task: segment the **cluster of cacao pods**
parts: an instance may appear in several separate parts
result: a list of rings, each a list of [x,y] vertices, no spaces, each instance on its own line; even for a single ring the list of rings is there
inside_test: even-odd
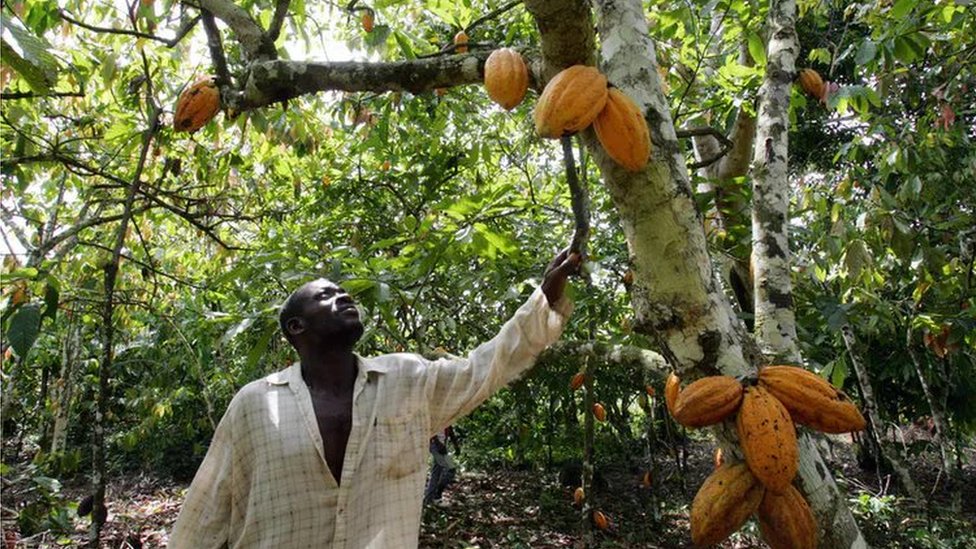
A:
[[[575,65],[562,70],[547,83],[535,107],[534,120],[537,133],[544,138],[558,138],[578,132],[592,125],[602,146],[614,161],[629,171],[639,171],[647,164],[651,151],[650,134],[643,114],[633,100],[619,89],[610,85],[607,79],[597,68],[584,65]]]
[[[215,117],[220,108],[221,102],[219,90],[212,77],[202,77],[182,91],[178,99],[173,122],[175,131],[195,132]]]
[[[718,423],[736,414],[736,426],[746,463],[730,463],[716,458],[716,469],[704,482],[693,502],[691,513],[692,540],[697,545],[710,545],[720,542],[737,530],[752,514],[757,513],[763,536],[773,549],[788,548],[803,549],[816,547],[816,524],[809,506],[793,485],[798,468],[798,452],[795,422],[829,434],[863,430],[866,424],[860,412],[844,393],[812,372],[793,366],[766,366],[759,371],[758,384],[744,387],[740,380],[727,376],[711,376],[695,381],[682,390],[677,375],[670,374],[665,385],[665,404],[676,421],[688,427],[702,427]]]

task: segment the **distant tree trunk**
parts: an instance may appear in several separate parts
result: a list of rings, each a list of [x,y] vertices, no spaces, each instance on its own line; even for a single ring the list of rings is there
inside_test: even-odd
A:
[[[159,127],[159,118],[161,111],[152,103],[148,93],[149,126],[143,133],[143,139],[139,162],[135,168],[127,193],[123,209],[123,215],[115,235],[115,241],[111,256],[104,266],[104,305],[102,311],[102,331],[101,335],[102,355],[99,370],[99,390],[97,398],[93,443],[93,458],[94,464],[92,521],[88,545],[93,549],[99,548],[101,530],[108,516],[105,496],[107,481],[107,464],[105,447],[107,415],[110,397],[110,384],[114,355],[114,340],[115,332],[114,317],[115,303],[114,296],[122,252],[129,223],[132,217],[134,200],[140,188],[142,174],[149,149]]]
[[[789,99],[799,45],[794,26],[796,9],[794,0],[773,0],[770,4],[768,24],[769,37],[765,80],[759,93],[757,138],[753,156],[752,257],[755,297],[755,335],[765,358],[778,363],[801,364],[793,307],[788,230],[789,189],[788,160]]]
[[[861,391],[862,407],[867,417],[867,423],[866,434],[870,451],[879,466],[884,463],[891,467],[902,486],[912,498],[922,502],[922,495],[914,481],[905,462],[896,450],[883,443],[881,436],[883,429],[870,377],[856,350],[856,342],[852,327],[845,323],[841,328],[843,339]]]
[[[594,402],[593,395],[593,374],[595,367],[591,366],[591,357],[585,357],[583,367],[581,371],[584,375],[583,398],[584,431],[581,485],[584,495],[581,507],[581,536],[584,548],[593,547],[594,541],[592,523],[592,515],[595,509],[592,504],[593,488],[593,455],[595,424],[592,410]]]
[[[909,318],[906,334],[906,346],[927,402],[929,406],[935,432],[934,438],[940,453],[943,468],[948,478],[948,488],[952,496],[952,505],[957,511],[961,506],[961,472],[955,465],[947,446],[946,435],[947,431],[946,427],[947,421],[944,408],[935,397],[925,375],[920,358],[914,346],[914,338],[911,318]],[[944,373],[942,379],[947,379]]]
[[[50,454],[57,454],[65,451],[72,399],[74,390],[74,374],[80,354],[80,339],[81,324],[80,320],[71,320],[68,324],[66,335],[62,344],[62,362],[59,378],[56,384],[53,401],[54,414],[50,450]]]

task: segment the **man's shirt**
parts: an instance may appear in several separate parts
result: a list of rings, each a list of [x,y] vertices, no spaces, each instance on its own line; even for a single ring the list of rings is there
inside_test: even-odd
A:
[[[478,347],[466,357],[429,361],[417,355],[401,353],[371,358],[358,357],[358,373],[353,392],[353,418],[339,487],[326,462],[311,399],[298,364],[247,385],[235,395],[215,432],[211,446],[192,483],[169,540],[170,549],[247,548],[278,549],[317,548],[352,549],[410,549],[418,544],[429,436],[450,425],[529,368],[542,351],[559,337],[572,305],[564,298],[552,308],[538,288],[492,340]]]

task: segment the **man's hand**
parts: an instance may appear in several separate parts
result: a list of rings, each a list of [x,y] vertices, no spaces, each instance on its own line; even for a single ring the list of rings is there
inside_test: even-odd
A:
[[[545,271],[544,278],[541,287],[547,299],[548,303],[552,306],[562,298],[566,284],[568,276],[578,274],[582,263],[582,256],[577,252],[570,252],[568,247],[557,254]]]

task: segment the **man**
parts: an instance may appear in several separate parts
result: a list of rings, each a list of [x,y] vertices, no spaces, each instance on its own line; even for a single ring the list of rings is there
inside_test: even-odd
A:
[[[456,452],[460,454],[460,442],[454,431],[452,426],[448,426],[430,438],[429,449],[432,459],[432,465],[423,501],[424,505],[441,502],[444,490],[454,481],[456,474],[456,465],[448,450],[448,441],[453,444]]]
[[[417,547],[422,507],[426,447],[430,436],[456,421],[529,368],[539,353],[559,337],[572,305],[563,296],[568,275],[578,272],[581,256],[562,251],[547,268],[542,285],[491,340],[464,357],[431,361],[406,352],[365,359],[352,351],[364,330],[354,300],[338,285],[322,279],[305,284],[287,299],[280,314],[282,330],[301,358],[293,366],[245,386],[234,397],[215,432],[211,446],[192,483],[170,538],[170,549],[245,548],[289,549],[293,548],[394,549]]]

